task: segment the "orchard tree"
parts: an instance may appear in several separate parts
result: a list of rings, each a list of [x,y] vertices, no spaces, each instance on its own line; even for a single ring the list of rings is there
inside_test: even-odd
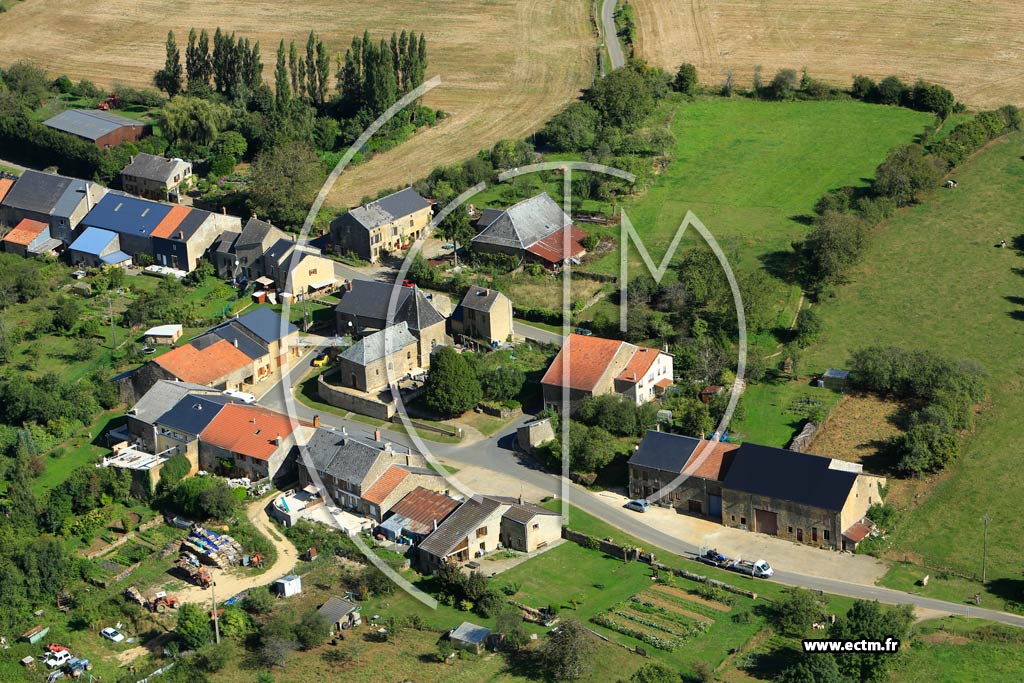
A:
[[[674,90],[688,95],[692,95],[697,93],[699,89],[699,84],[697,71],[695,66],[690,63],[684,63],[679,66],[672,85]]]
[[[877,167],[873,184],[873,191],[878,195],[891,198],[899,207],[913,203],[923,191],[936,187],[945,171],[944,162],[931,156],[926,156],[923,147],[917,144],[900,147],[890,152],[885,161]]]
[[[593,650],[593,644],[586,629],[578,620],[569,619],[562,622],[541,649],[542,661],[547,674],[555,680],[574,680],[582,677],[590,668],[589,658]]]

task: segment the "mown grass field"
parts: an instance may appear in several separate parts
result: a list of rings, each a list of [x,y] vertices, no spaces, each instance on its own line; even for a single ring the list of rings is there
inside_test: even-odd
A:
[[[955,172],[959,189],[935,191],[920,205],[901,211],[895,218],[879,226],[862,264],[852,272],[849,284],[838,288],[833,299],[824,301],[818,309],[826,330],[821,341],[806,351],[803,365],[808,369],[843,365],[852,350],[871,344],[888,344],[911,348],[930,349],[953,358],[975,358],[989,371],[990,403],[982,407],[975,432],[967,439],[962,457],[947,474],[935,479],[933,490],[908,509],[894,536],[893,554],[935,568],[949,568],[973,576],[981,576],[981,516],[992,515],[988,538],[990,590],[1007,599],[1021,600],[1020,549],[1015,533],[1023,521],[1018,501],[1024,478],[1019,463],[1019,433],[1024,407],[1024,298],[1023,258],[1013,248],[999,249],[994,245],[1024,232],[1024,134],[1018,133],[995,142]]]
[[[909,81],[921,78],[943,84],[971,106],[984,107],[1024,103],[1024,74],[1019,67],[1024,54],[1024,16],[1015,0],[988,0],[982,3],[948,3],[937,0],[916,0],[894,3],[883,0],[826,0],[818,2],[782,2],[778,0],[678,0],[633,0],[637,27],[636,55],[672,71],[683,61],[697,65],[702,81],[719,87],[728,68],[734,69],[737,83],[749,86],[755,65],[762,65],[767,82],[779,68],[808,68],[812,76],[846,87],[857,73],[879,78],[893,73]]]
[[[441,125],[421,132],[398,148],[344,174],[328,201],[335,206],[355,205],[362,196],[424,177],[435,165],[459,162],[501,139],[523,137],[536,129],[591,83],[595,70],[597,39],[593,28],[590,0],[489,0],[361,2],[354,0],[313,0],[286,3],[243,0],[220,2],[152,0],[89,0],[72,4],[51,0],[25,0],[0,15],[0,60],[5,64],[24,57],[35,60],[51,71],[108,85],[117,80],[136,86],[151,86],[152,73],[163,65],[166,31],[173,30],[183,51],[189,27],[222,28],[260,41],[266,80],[273,82],[274,52],[281,38],[303,44],[311,28],[322,36],[331,55],[348,47],[353,36],[369,30],[374,41],[405,29],[426,33],[429,56],[427,77],[440,76],[443,84],[424,99],[424,103],[451,114]]]

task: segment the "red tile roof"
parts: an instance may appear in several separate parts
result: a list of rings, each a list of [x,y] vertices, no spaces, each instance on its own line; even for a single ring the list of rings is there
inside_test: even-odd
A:
[[[13,186],[16,180],[9,178],[0,178],[0,201],[3,201],[7,194]]]
[[[872,531],[871,527],[861,522],[857,522],[848,529],[843,532],[843,536],[855,543],[858,543],[868,536]]]
[[[656,350],[645,347],[638,347],[623,370],[616,378],[621,381],[632,382],[637,382],[645,375],[657,359],[660,353]]]
[[[738,444],[723,442],[715,443],[704,459],[700,460],[710,442],[702,439],[690,456],[683,468],[683,473],[694,476],[717,481],[723,481],[732,462],[733,456],[728,455],[739,448]]]
[[[155,358],[153,362],[182,381],[203,385],[213,384],[252,363],[248,356],[226,340],[221,340],[201,350],[188,344]]]
[[[393,465],[392,465],[363,493],[362,497],[366,500],[377,505],[381,505],[385,500],[401,483],[409,474],[409,470]]]
[[[624,342],[592,336],[569,334],[564,345],[542,378],[541,383],[553,386],[562,386],[564,357],[568,353],[570,359],[569,376],[569,386],[574,389],[592,391],[606,371]]]
[[[578,257],[586,252],[580,241],[586,236],[585,232],[574,226],[568,226],[557,231],[528,247],[526,251],[550,263],[557,264],[561,263],[567,258]],[[569,250],[566,254],[564,240],[566,231],[569,231]]]
[[[199,436],[202,441],[235,453],[263,460],[269,459],[278,448],[277,437],[288,438],[299,424],[287,416],[258,406],[238,404],[227,404],[203,431]]]
[[[3,241],[27,247],[48,227],[45,223],[26,218],[20,221],[14,229],[4,236]]]
[[[405,496],[392,507],[391,512],[409,519],[411,523],[405,525],[411,532],[425,534],[431,532],[435,522],[440,523],[459,506],[459,502],[443,494],[418,486]]]
[[[155,228],[151,236],[154,237],[167,238],[172,237],[174,232],[184,219],[190,213],[191,209],[185,206],[174,205]]]
[[[665,388],[669,386],[673,383],[671,379],[667,378],[664,378],[655,383],[655,386],[661,388]]]

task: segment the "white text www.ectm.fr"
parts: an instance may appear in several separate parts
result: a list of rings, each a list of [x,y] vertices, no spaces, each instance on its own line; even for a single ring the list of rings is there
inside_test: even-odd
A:
[[[809,640],[802,640],[803,648],[805,653],[825,652],[834,653],[897,653],[901,642],[893,638],[887,638],[883,641],[875,640]]]

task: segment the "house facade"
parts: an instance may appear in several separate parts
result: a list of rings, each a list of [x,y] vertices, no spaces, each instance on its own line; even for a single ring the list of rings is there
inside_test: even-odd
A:
[[[338,358],[338,372],[343,386],[363,392],[372,393],[387,388],[390,378],[396,381],[419,367],[418,341],[408,330],[407,324],[403,322],[366,336],[344,351]]]
[[[739,446],[734,444],[711,442],[686,436],[651,430],[646,433],[639,446],[628,461],[629,479],[629,494],[632,499],[649,499],[661,493],[653,502],[657,505],[674,508],[680,512],[708,517],[718,522],[722,522],[722,481],[732,462],[733,453]],[[679,479],[685,473],[685,479]]]
[[[382,255],[401,250],[417,239],[429,225],[432,215],[432,204],[410,187],[351,210],[333,220],[330,227],[332,243],[336,252],[340,254],[351,253],[372,263],[378,262]]]
[[[232,403],[224,406],[199,435],[199,461],[201,469],[234,477],[247,477],[254,481],[266,478],[277,480],[289,480],[295,477],[293,449],[304,439],[299,422],[290,417],[259,406]]]
[[[468,499],[418,546],[418,558],[425,571],[433,572],[450,563],[463,563],[497,549],[501,543],[501,518],[512,505],[491,497],[475,496]]]

